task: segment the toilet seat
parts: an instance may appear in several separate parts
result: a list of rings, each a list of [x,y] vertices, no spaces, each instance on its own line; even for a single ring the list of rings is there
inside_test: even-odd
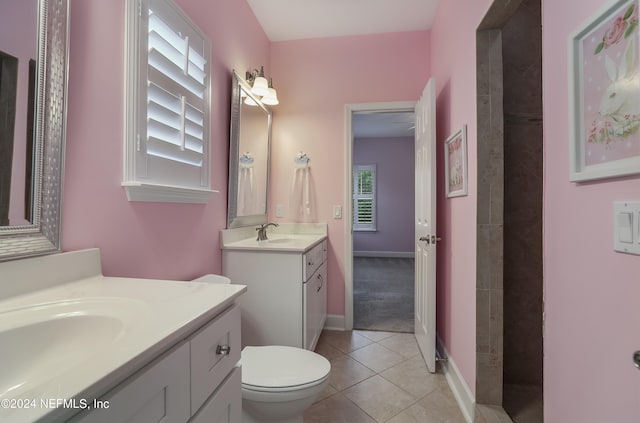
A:
[[[321,384],[328,378],[331,366],[328,360],[315,352],[288,346],[248,346],[243,349],[241,354],[242,372],[242,389],[259,392],[284,392],[302,390]]]

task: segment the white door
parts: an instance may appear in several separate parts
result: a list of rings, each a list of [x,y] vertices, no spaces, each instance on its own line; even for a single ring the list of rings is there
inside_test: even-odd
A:
[[[435,226],[436,218],[436,174],[435,81],[432,77],[428,82],[418,103],[415,110],[416,125],[415,134],[415,276],[415,335],[423,357],[430,372],[435,372],[436,329],[436,230]]]

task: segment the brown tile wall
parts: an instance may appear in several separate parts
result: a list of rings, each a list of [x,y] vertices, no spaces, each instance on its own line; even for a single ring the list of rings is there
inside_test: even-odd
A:
[[[530,34],[540,34],[540,1],[528,0],[513,2],[496,0],[477,34],[478,203],[477,208],[477,264],[476,401],[480,404],[502,405],[503,383],[542,383],[542,260],[541,255],[542,155],[541,40]]]
[[[503,236],[503,185],[504,177],[503,170],[504,154],[503,143],[504,133],[503,110],[502,53],[501,30],[484,30],[477,33],[477,74],[478,152],[477,257],[476,319],[477,323],[476,346],[477,357],[476,364],[476,399],[477,403],[501,405],[502,401],[503,333],[503,292],[502,288],[503,270],[502,240]]]
[[[504,384],[542,384],[542,198],[543,182],[541,68],[541,31],[540,0],[526,0],[502,29],[503,51],[505,127],[504,136],[504,350]]]

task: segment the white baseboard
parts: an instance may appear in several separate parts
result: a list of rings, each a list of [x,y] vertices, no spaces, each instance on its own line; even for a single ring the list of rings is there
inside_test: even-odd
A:
[[[440,357],[448,359],[445,361],[441,361],[442,368],[448,383],[465,419],[468,423],[472,423],[474,418],[475,398],[461,374],[455,363],[449,354],[446,348],[439,337],[437,339],[437,347]]]
[[[412,251],[406,252],[382,251],[354,251],[353,254],[356,257],[373,257],[396,258],[414,258],[416,253]]]
[[[342,315],[328,315],[323,329],[331,330],[335,330],[344,331],[345,329],[345,317]]]

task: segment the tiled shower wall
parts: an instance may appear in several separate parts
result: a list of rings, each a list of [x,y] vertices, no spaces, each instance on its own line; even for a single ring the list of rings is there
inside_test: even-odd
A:
[[[502,405],[503,373],[503,229],[504,155],[503,140],[504,136],[502,62],[502,39],[500,30],[483,30],[477,32],[477,87],[478,159],[477,252],[476,330],[476,403]]]
[[[508,383],[534,383],[542,378],[541,297],[542,292],[541,259],[542,116],[540,65],[540,39],[531,39],[531,34],[540,23],[540,11],[533,12],[528,1],[496,0],[477,31],[478,195],[477,217],[476,403],[502,405],[503,379]]]
[[[542,202],[543,180],[542,88],[541,61],[542,53],[540,0],[524,0],[519,8],[502,29],[503,52],[505,129],[504,134],[504,271],[503,275],[504,303],[504,384],[542,385],[542,314],[543,310],[542,261]]]

